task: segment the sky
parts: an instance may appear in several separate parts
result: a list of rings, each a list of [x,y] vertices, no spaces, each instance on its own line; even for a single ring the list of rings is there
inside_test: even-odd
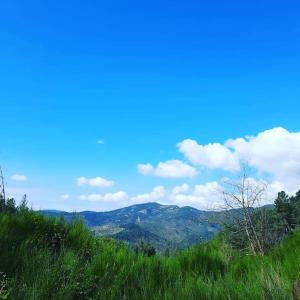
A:
[[[268,180],[272,196],[282,189],[292,193],[300,189],[300,34],[299,1],[155,1],[98,1],[94,0],[76,1],[23,1],[11,0],[0,2],[0,108],[1,124],[0,163],[5,176],[7,193],[19,201],[24,193],[33,209],[59,209],[69,211],[95,210],[104,211],[134,204],[153,201],[166,204],[186,205],[206,209],[219,203],[220,195],[216,192],[223,177],[237,176],[246,161],[255,180]]]

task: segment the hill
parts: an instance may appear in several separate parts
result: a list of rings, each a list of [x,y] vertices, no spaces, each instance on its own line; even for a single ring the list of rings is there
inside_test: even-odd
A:
[[[190,207],[180,207],[173,205],[163,205],[156,203],[145,203],[131,206],[107,212],[98,212],[86,211],[75,213],[71,213],[56,211],[42,211],[43,214],[50,216],[62,216],[69,221],[76,217],[80,217],[96,236],[107,236],[126,241],[131,244],[143,239],[154,245],[158,250],[163,251],[167,249],[176,249],[185,248],[197,243],[209,240],[217,233],[221,230],[220,221],[224,214],[210,211],[203,211]]]

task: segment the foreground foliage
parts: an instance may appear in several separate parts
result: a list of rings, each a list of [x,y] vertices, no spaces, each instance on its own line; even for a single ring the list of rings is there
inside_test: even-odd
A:
[[[95,238],[81,222],[77,221],[66,224],[63,219],[46,217],[29,210],[24,206],[13,211],[0,212],[0,299],[129,299],[292,299],[292,293],[297,287],[300,276],[300,232],[296,231],[287,238],[266,255],[244,255],[228,246],[220,236],[205,244],[195,246],[171,256],[147,256],[142,252],[135,252],[112,240]]]

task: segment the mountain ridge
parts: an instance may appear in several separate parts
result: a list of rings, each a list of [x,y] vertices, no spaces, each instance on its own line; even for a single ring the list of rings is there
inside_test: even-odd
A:
[[[42,214],[59,217],[63,216],[67,222],[76,217],[80,217],[96,236],[106,236],[127,242],[132,245],[140,240],[145,240],[154,245],[159,251],[163,251],[169,248],[176,249],[180,249],[188,247],[194,244],[209,240],[217,233],[221,230],[220,221],[222,217],[222,212],[199,210],[190,206],[180,207],[176,205],[164,205],[154,202],[137,204],[110,211],[103,212],[85,211],[72,213],[68,212],[53,210],[41,210]]]

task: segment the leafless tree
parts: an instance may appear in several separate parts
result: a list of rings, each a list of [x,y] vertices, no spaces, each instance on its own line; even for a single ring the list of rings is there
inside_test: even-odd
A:
[[[267,182],[260,180],[256,180],[248,176],[247,166],[244,166],[242,176],[237,180],[230,180],[232,179],[223,180],[222,187],[222,194],[224,202],[224,211],[230,219],[232,224],[234,225],[236,235],[243,233],[246,235],[251,252],[256,253],[264,254],[265,250],[265,242],[264,237],[261,233],[265,231],[267,224],[266,219],[266,211],[263,209],[255,210],[255,208],[260,207],[265,200],[267,191]]]
[[[4,177],[1,166],[0,168],[0,193],[4,200],[5,198],[6,200],[5,187],[5,182]]]
[[[0,168],[0,209],[1,213],[5,208],[6,202],[5,186],[3,173],[1,167]]]

